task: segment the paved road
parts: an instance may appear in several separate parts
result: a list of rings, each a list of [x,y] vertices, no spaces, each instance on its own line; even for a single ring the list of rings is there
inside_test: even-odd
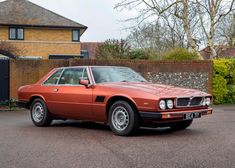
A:
[[[84,167],[95,168],[123,168],[127,167],[154,168],[174,167],[197,168],[235,168],[235,106],[216,106],[213,115],[196,120],[190,128],[186,130],[176,132],[172,132],[168,130],[152,129],[141,129],[137,136],[131,137],[119,137],[112,134],[108,127],[99,124],[83,123],[72,121],[63,122],[59,121],[54,122],[52,126],[47,128],[38,128],[33,126],[30,120],[28,111],[4,112],[0,110],[0,168],[86,168]]]

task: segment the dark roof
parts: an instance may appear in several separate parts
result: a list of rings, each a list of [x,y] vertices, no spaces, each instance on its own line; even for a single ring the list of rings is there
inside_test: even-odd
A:
[[[79,28],[83,30],[82,34],[87,28],[87,27],[83,25],[64,17],[44,8],[37,5],[27,0],[5,0],[7,1],[0,2],[0,25],[17,25],[35,27],[48,27],[69,28]]]

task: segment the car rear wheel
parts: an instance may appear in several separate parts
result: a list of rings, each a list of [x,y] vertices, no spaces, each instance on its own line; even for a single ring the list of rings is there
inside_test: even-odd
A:
[[[42,99],[35,99],[32,104],[31,107],[30,112],[31,110],[31,116],[32,122],[33,122],[35,126],[41,127],[45,127],[50,125],[52,121],[52,118],[49,112],[45,103]]]
[[[134,133],[138,130],[140,121],[139,122],[139,118],[138,114],[128,102],[124,101],[116,101],[111,107],[109,111],[108,122],[109,120],[109,125],[114,134],[121,136],[125,136],[130,135]]]
[[[191,125],[193,121],[194,120],[184,120],[186,121],[182,121],[174,123],[171,127],[173,130],[181,130],[185,129]]]

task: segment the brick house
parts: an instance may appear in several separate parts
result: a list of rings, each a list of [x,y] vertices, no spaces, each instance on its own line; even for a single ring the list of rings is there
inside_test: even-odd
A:
[[[216,51],[218,55],[217,58],[235,58],[235,47],[228,46],[224,45],[218,45],[220,46],[216,46]],[[209,60],[211,55],[211,51],[209,47],[207,47],[203,49],[200,52],[200,53],[203,57],[205,60]]]
[[[73,57],[80,56],[81,50],[80,38],[82,34],[86,31],[87,27],[83,25],[66,18],[46,9],[35,4],[27,0],[7,0],[0,3],[0,41],[8,43],[13,46],[19,49],[19,55],[25,57],[32,57],[46,59],[64,59]]]
[[[88,59],[95,59],[96,57],[98,47],[104,44],[104,42],[82,42],[81,45],[81,53],[83,53],[85,55],[87,55],[85,56],[90,58]]]

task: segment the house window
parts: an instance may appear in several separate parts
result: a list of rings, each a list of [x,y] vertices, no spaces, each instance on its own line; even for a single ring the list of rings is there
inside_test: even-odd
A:
[[[80,30],[78,29],[76,30],[72,30],[72,41],[76,42],[80,42]]]
[[[9,28],[9,39],[12,40],[24,40],[24,29],[22,28]]]

